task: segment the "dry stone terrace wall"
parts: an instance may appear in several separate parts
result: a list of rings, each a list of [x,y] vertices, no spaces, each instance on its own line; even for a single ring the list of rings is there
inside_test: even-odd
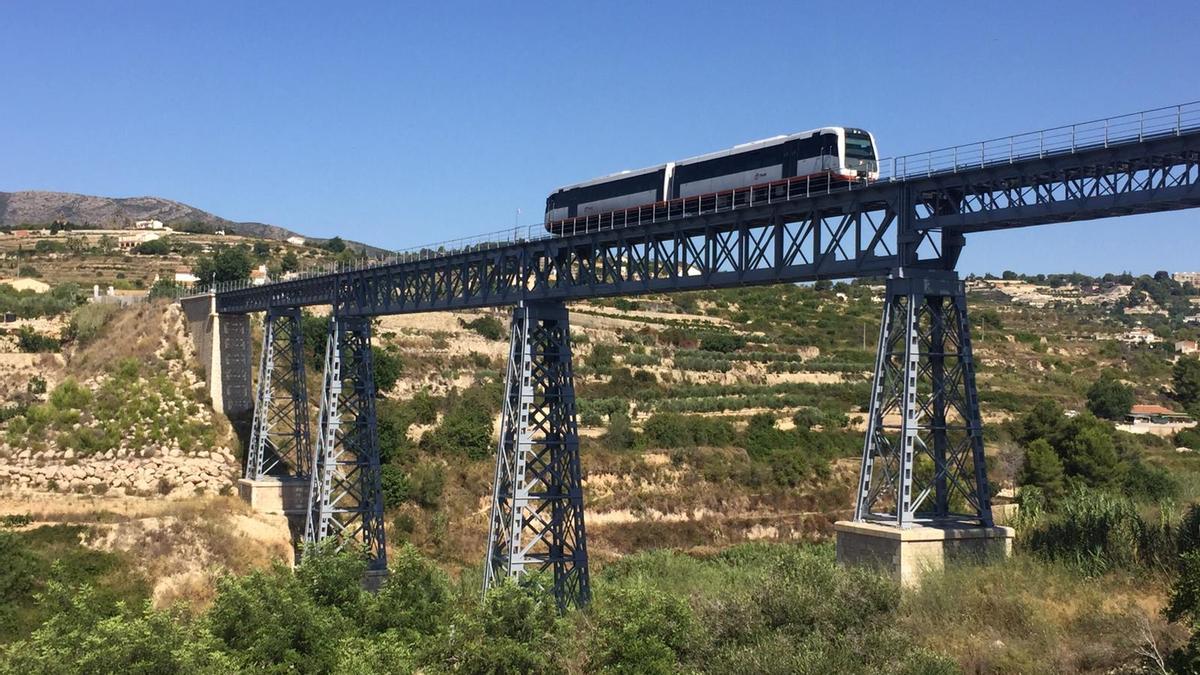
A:
[[[0,455],[7,457],[0,464],[0,483],[16,491],[65,491],[83,493],[152,496],[187,497],[199,494],[229,494],[238,476],[238,465],[233,455],[227,448],[186,454],[178,448],[165,447],[149,448],[138,451],[119,449],[84,458],[77,458],[72,450],[50,450],[35,452],[29,449],[13,449],[6,444],[0,444]]]

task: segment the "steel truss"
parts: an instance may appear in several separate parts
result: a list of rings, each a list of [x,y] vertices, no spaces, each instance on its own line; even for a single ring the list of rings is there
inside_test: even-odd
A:
[[[339,548],[350,545],[361,546],[368,557],[368,570],[386,570],[387,565],[385,548],[379,448],[376,422],[375,389],[371,351],[371,321],[364,317],[336,317],[330,319],[325,360],[324,380],[319,417],[319,433],[313,455],[307,518],[304,539],[307,544],[318,543],[331,537],[337,539]]]
[[[913,275],[888,279],[854,520],[878,521],[905,527],[924,522],[958,522],[989,526],[993,525],[964,286],[954,273],[918,271]]]
[[[309,477],[311,454],[301,315],[300,307],[272,307],[265,314],[258,383],[245,476],[249,480],[258,480],[268,475]]]
[[[508,305],[524,300],[559,300],[850,277],[883,276],[898,267],[954,268],[964,233],[1200,206],[1200,132],[1190,131],[1178,135],[970,167],[961,166],[831,194],[815,194],[734,208],[552,238],[478,245],[464,250],[218,293],[218,311],[225,313],[261,311],[273,304],[325,304],[336,295],[339,315],[378,315]]]
[[[577,425],[567,307],[560,302],[518,304],[512,315],[510,348],[497,457],[484,580],[484,590],[507,578],[530,572],[552,572],[555,598],[560,609],[588,604],[590,592]]]

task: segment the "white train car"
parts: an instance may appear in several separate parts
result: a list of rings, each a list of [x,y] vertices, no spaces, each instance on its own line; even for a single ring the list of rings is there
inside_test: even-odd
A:
[[[559,234],[564,220],[653,204],[678,198],[709,194],[726,190],[771,183],[792,178],[809,178],[814,186],[823,189],[828,182],[870,181],[878,179],[878,156],[873,136],[865,130],[843,127],[828,127],[809,131],[779,136],[744,144],[725,150],[635,171],[626,171],[557,189],[546,200],[545,224],[549,231]]]

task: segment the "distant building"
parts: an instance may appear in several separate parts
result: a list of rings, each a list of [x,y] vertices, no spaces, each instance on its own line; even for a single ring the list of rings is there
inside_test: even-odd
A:
[[[1125,423],[1116,425],[1117,429],[1131,433],[1140,434],[1148,433],[1159,436],[1172,436],[1182,429],[1194,427],[1198,424],[1186,414],[1176,412],[1162,406],[1153,404],[1141,404],[1132,406]]]
[[[135,229],[144,230],[160,230],[164,228],[164,224],[158,220],[139,220],[135,222]]]
[[[1142,326],[1137,326],[1118,336],[1116,340],[1130,344],[1154,344],[1163,341],[1149,329]]]
[[[190,284],[198,282],[199,278],[190,272],[190,270],[177,270],[174,274],[174,283],[183,283]]]
[[[1175,352],[1182,355],[1187,355],[1199,353],[1200,349],[1196,341],[1188,341],[1178,341],[1174,343]]]
[[[226,235],[226,231],[222,229],[220,230],[216,230],[213,235],[220,236],[224,236]]]
[[[297,246],[301,246],[305,245],[306,240],[304,237],[296,236],[291,236],[286,239],[287,243]]]
[[[140,232],[133,234],[120,236],[118,239],[118,248],[124,250],[129,250],[135,248],[139,245],[146,242],[160,239],[162,235],[155,232]]]
[[[269,279],[265,264],[255,269],[250,272],[250,280],[253,285],[258,286],[265,284]]]
[[[1200,289],[1200,272],[1177,272],[1172,275],[1172,279],[1181,284],[1190,283]]]
[[[1200,313],[1195,315],[1189,316],[1184,318],[1184,322],[1188,324],[1196,325],[1200,325]]]
[[[1127,307],[1122,311],[1126,315],[1155,315],[1170,316],[1167,311],[1152,304],[1146,304],[1133,307]]]

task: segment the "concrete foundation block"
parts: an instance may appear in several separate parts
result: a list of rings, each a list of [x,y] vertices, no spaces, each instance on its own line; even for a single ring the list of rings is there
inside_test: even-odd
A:
[[[264,513],[294,516],[306,514],[308,506],[309,480],[286,477],[266,477],[259,480],[242,479],[238,481],[239,496],[255,510]]]
[[[922,525],[906,528],[867,522],[840,521],[835,524],[837,559],[841,565],[862,565],[874,567],[891,576],[904,586],[916,586],[924,573],[942,570],[948,562],[959,561],[981,562],[991,559],[1000,559],[1011,556],[1014,528],[1000,526],[988,527],[963,525],[935,526]]]

